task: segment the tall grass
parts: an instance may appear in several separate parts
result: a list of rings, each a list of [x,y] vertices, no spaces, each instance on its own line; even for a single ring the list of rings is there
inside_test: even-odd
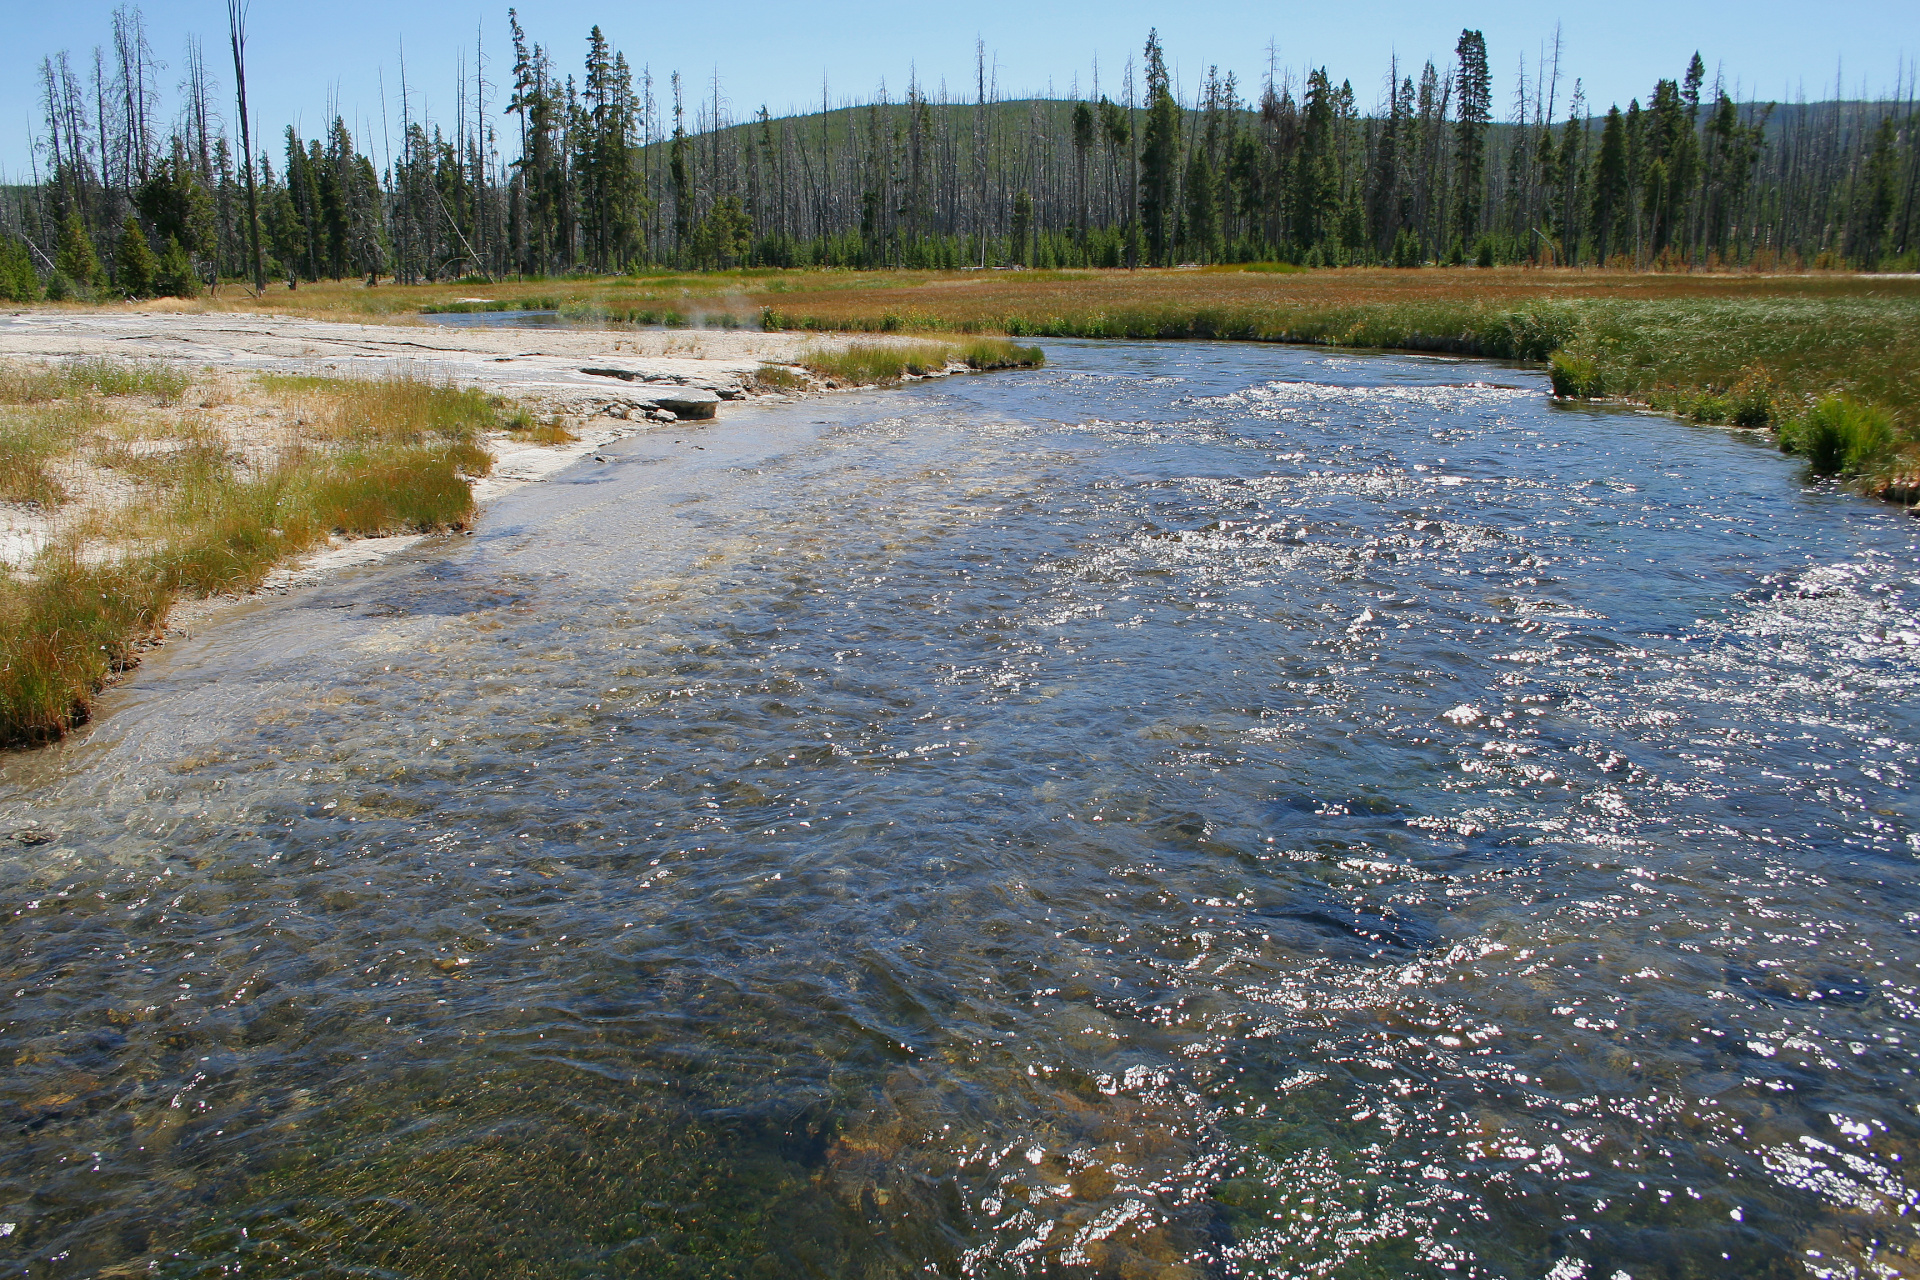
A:
[[[911,341],[886,343],[857,342],[840,349],[819,349],[802,352],[798,362],[816,376],[834,382],[857,385],[889,385],[905,378],[943,372],[956,365],[977,370],[1038,367],[1044,363],[1044,354],[1039,347],[1023,347],[1003,339],[975,339],[964,342]]]
[[[67,500],[66,489],[53,474],[52,465],[94,432],[103,420],[98,407],[89,400],[32,403],[22,408],[0,408],[0,501],[51,508]]]
[[[138,395],[172,404],[186,391],[162,370],[69,365],[1,372],[0,411],[0,492],[11,500],[58,501],[46,466],[66,454],[112,468],[137,487],[139,500],[57,541],[24,572],[0,571],[0,744],[47,742],[85,719],[96,691],[163,622],[171,599],[254,589],[278,561],[336,535],[363,536],[457,528],[472,519],[474,505],[467,477],[489,472],[493,460],[480,441],[483,431],[520,424],[502,400],[458,388],[402,378],[362,381],[264,375],[258,384],[299,422],[296,441],[268,459],[249,461],[206,421],[133,421],[105,432],[101,397]]]
[[[1899,440],[1891,416],[1884,410],[1842,395],[1824,397],[1803,416],[1784,425],[1779,440],[1784,452],[1804,456],[1814,474],[1865,476],[1887,467],[1893,461]]]
[[[44,557],[29,580],[10,574],[0,579],[0,742],[9,745],[43,742],[58,738],[88,717],[93,695],[113,672],[130,664],[135,646],[155,631],[164,617],[171,594],[144,565],[136,562],[91,567],[69,552]]]
[[[0,369],[0,404],[19,405],[42,403],[81,396],[89,393],[107,396],[148,396],[162,405],[176,405],[191,380],[184,370],[158,362],[125,362],[93,357],[41,366],[17,365]]]
[[[308,376],[263,374],[259,384],[282,399],[297,402],[305,408],[302,427],[304,437],[328,444],[368,447],[378,445],[421,446],[433,441],[445,448],[454,464],[471,476],[489,475],[493,459],[478,443],[484,431],[508,428],[513,412],[505,401],[477,390],[401,376],[372,379],[339,379]]]

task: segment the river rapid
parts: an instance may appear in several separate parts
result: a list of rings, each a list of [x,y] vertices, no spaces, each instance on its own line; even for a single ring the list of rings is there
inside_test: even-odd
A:
[[[1920,597],[1913,521],[1805,476],[1762,442],[1645,414],[1551,405],[1538,372],[1478,362],[1242,345],[1053,343],[1049,367],[768,408],[644,434],[492,505],[469,536],[240,612],[152,657],[80,740],[0,764],[1,1276],[1487,1276],[1491,1277],[1912,1276],[1920,1266],[1916,803]]]

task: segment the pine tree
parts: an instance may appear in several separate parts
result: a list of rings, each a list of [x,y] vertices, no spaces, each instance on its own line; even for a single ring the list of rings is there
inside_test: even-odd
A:
[[[1459,64],[1457,87],[1459,104],[1455,135],[1457,198],[1454,233],[1462,242],[1470,242],[1480,233],[1485,199],[1486,135],[1491,114],[1491,80],[1483,36],[1478,30],[1463,30],[1455,48]]]
[[[1324,67],[1309,73],[1304,104],[1298,116],[1299,124],[1291,174],[1293,242],[1302,252],[1324,262],[1328,242],[1335,231],[1340,194],[1336,149],[1337,94]]]
[[[158,260],[152,275],[152,291],[156,296],[186,298],[198,297],[201,290],[191,259],[178,237],[170,237],[167,248]]]
[[[1011,262],[1033,266],[1033,257],[1031,244],[1034,218],[1034,204],[1030,193],[1023,189],[1016,193],[1013,201],[1011,219]]]
[[[126,297],[138,299],[152,296],[158,265],[144,233],[133,216],[127,215],[115,257],[115,284]]]
[[[1096,122],[1094,109],[1085,101],[1077,102],[1073,113],[1071,134],[1076,164],[1076,186],[1077,206],[1076,229],[1080,240],[1084,243],[1088,227],[1088,181],[1089,157],[1096,138]]]
[[[1592,180],[1592,209],[1591,226],[1594,237],[1596,258],[1600,265],[1606,265],[1613,255],[1624,250],[1627,240],[1627,222],[1629,214],[1629,194],[1626,128],[1619,107],[1611,106],[1604,123]]]
[[[1172,93],[1170,78],[1156,31],[1151,32],[1146,47],[1147,119],[1142,131],[1140,207],[1150,261],[1163,266],[1171,260],[1176,171],[1180,140],[1180,109]]]
[[[40,300],[42,293],[38,277],[33,267],[26,244],[15,236],[0,237],[0,298],[13,302],[30,303]]]
[[[1203,263],[1216,261],[1220,255],[1219,212],[1214,168],[1206,146],[1196,146],[1192,151],[1187,168],[1185,185],[1186,213],[1186,238],[1188,257]]]
[[[1875,135],[1874,146],[1856,186],[1846,232],[1847,256],[1864,269],[1873,270],[1878,266],[1884,240],[1895,205],[1899,164],[1895,147],[1897,136],[1895,121],[1890,114],[1882,117]]]
[[[56,272],[82,288],[91,286],[104,276],[91,239],[77,211],[69,211],[61,226],[55,257]]]

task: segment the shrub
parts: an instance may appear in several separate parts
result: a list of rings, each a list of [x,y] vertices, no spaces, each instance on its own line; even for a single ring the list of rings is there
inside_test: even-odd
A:
[[[1805,416],[1782,431],[1779,444],[1784,452],[1804,456],[1816,475],[1865,474],[1891,462],[1896,440],[1890,415],[1884,410],[1841,394],[1822,398]]]
[[[1694,396],[1688,414],[1694,421],[1709,424],[1724,424],[1730,421],[1733,413],[1733,403],[1730,397],[1709,392],[1702,392]]]

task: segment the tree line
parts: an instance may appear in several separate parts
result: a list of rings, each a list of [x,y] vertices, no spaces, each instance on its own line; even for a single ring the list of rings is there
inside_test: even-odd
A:
[[[198,41],[188,41],[174,116],[162,119],[162,71],[138,9],[122,7],[87,66],[60,52],[41,63],[44,126],[31,181],[8,189],[0,213],[0,295],[190,293],[225,278],[438,280],[717,267],[1116,267],[1251,260],[1323,265],[1525,264],[1651,268],[1915,267],[1920,168],[1914,87],[1877,98],[1777,105],[1736,101],[1698,55],[1644,98],[1598,111],[1562,76],[1560,43],[1520,71],[1500,104],[1483,35],[1463,30],[1446,65],[1390,66],[1369,101],[1321,67],[1297,75],[1272,68],[1254,93],[1213,68],[1190,95],[1176,85],[1156,32],[1111,87],[1060,99],[1004,99],[979,45],[974,82],[961,94],[909,80],[904,95],[836,105],[824,94],[817,114],[734,120],[717,81],[697,94],[674,72],[662,85],[592,29],[577,76],[507,12],[513,60],[505,99],[490,101],[479,42],[448,120],[418,118],[402,69],[396,139],[382,120],[383,159],[338,116],[315,138],[290,126],[246,156]],[[243,35],[234,28],[234,73],[242,75]]]

